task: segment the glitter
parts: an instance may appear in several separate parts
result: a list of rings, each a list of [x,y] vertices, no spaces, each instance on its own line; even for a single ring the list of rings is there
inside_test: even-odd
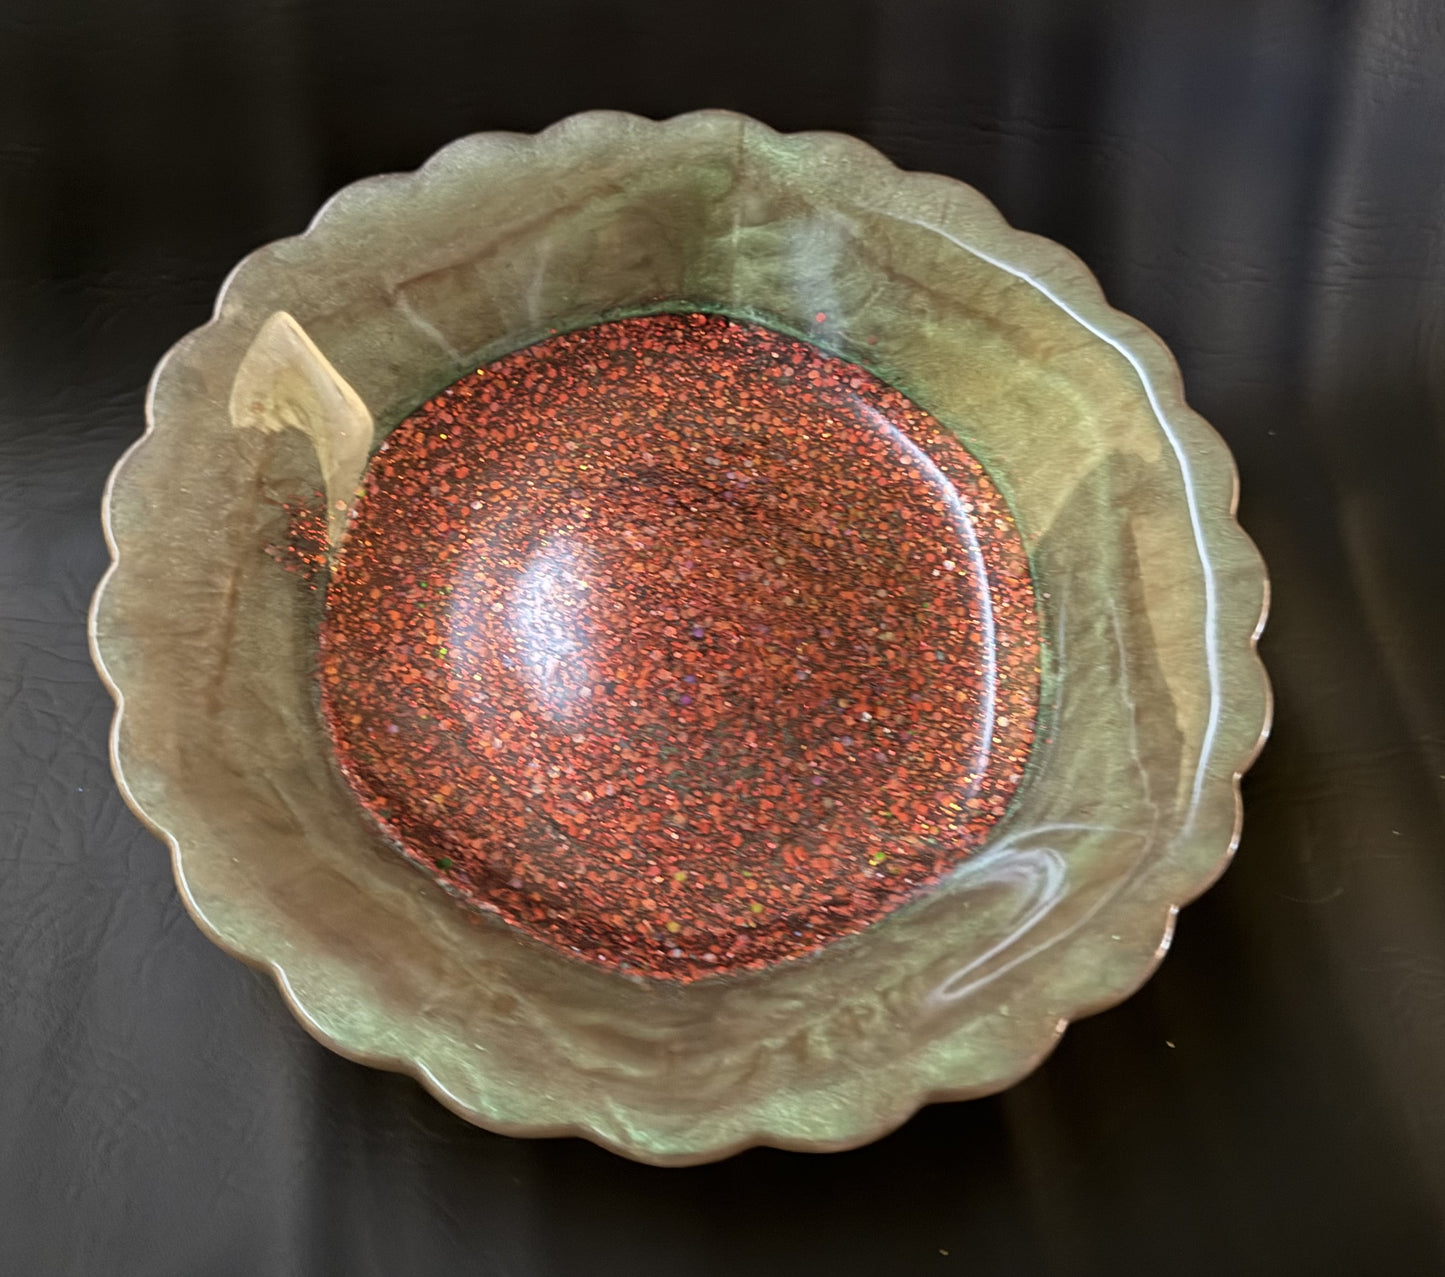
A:
[[[319,664],[323,710],[345,778],[390,840],[464,901],[584,961],[642,976],[686,981],[795,959],[877,920],[959,863],[1002,815],[1022,776],[1033,738],[1041,659],[1033,589],[1021,541],[985,472],[943,426],[861,368],[770,330],[714,316],[662,315],[595,325],[548,339],[461,379],[400,424],[369,467],[327,595]],[[994,714],[986,714],[981,618],[986,599],[996,634]],[[978,558],[940,558],[963,548],[959,521],[971,522]]]
[[[285,543],[266,546],[266,554],[289,572],[296,574],[311,589],[316,589],[326,567],[326,549],[328,542],[328,526],[324,494],[315,491],[307,500],[290,502],[271,501],[284,512],[288,521]]]

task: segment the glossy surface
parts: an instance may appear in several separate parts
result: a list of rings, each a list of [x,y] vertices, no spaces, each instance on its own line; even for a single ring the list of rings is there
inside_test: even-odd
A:
[[[1088,272],[1058,246],[1011,230],[975,191],[944,178],[900,172],[860,142],[830,134],[784,136],[728,113],[702,113],[659,124],[609,112],[571,118],[535,138],[483,135],[450,146],[417,174],[363,182],[335,197],[304,236],[259,250],[232,274],[214,320],[173,349],[153,381],[150,430],[112,477],[106,520],[116,559],[91,615],[97,661],[121,700],[114,755],[126,797],[172,844],[187,905],[218,942],[273,971],[311,1031],[346,1054],[412,1072],[462,1115],[509,1133],[580,1133],[634,1157],[671,1164],[710,1159],[756,1142],[822,1150],[860,1143],[894,1126],[925,1100],[981,1094],[1014,1082],[1046,1055],[1067,1019],[1118,1001],[1142,981],[1162,955],[1175,911],[1221,872],[1238,834],[1238,775],[1255,754],[1268,718],[1268,690],[1254,650],[1266,595],[1261,562],[1234,520],[1234,470],[1221,440],[1184,404],[1173,363],[1155,336],[1107,306]],[[559,328],[664,301],[706,305],[804,332],[817,313],[829,315],[828,346],[872,366],[961,438],[997,479],[1016,517],[1049,618],[1051,741],[990,844],[921,901],[804,963],[657,992],[465,918],[440,888],[429,887],[376,835],[332,762],[312,693],[319,601],[264,553],[284,534],[285,513],[265,500],[315,492],[324,480],[314,444],[302,431],[238,429],[227,409],[237,370],[273,314],[288,311],[385,433],[413,407],[464,372]]]
[[[860,930],[959,864],[1003,814],[1024,773],[1038,705],[1040,646],[1028,561],[1002,498],[954,436],[864,370],[779,333],[719,316],[666,314],[596,325],[546,340],[465,377],[399,425],[369,468],[328,592],[320,655],[324,710],[346,774],[367,807],[408,856],[472,904],[597,965],[674,980],[769,966]]]

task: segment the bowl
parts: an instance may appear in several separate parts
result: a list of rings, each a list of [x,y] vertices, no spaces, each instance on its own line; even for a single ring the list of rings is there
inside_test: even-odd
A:
[[[218,945],[273,974],[301,1023],[343,1056],[411,1074],[465,1119],[511,1135],[577,1135],[658,1165],[707,1162],[756,1143],[819,1151],[857,1146],[895,1127],[925,1102],[996,1092],[1037,1066],[1070,1020],[1120,1001],[1149,976],[1166,949],[1176,912],[1221,873],[1239,837],[1239,778],[1264,740],[1271,701],[1255,648],[1268,594],[1261,560],[1235,520],[1236,474],[1223,441],[1185,405],[1175,364],[1154,334],[1109,307],[1086,268],[1058,245],[1010,228],[975,190],[942,176],[903,172],[858,140],[829,133],[785,135],[726,111],[660,121],[589,111],[532,136],[481,134],[450,144],[415,173],[366,179],[336,194],[302,235],[260,248],[232,271],[211,320],[170,350],[151,381],[145,435],[116,466],[104,502],[113,562],[91,609],[92,652],[116,700],[113,765],[126,801],[169,844],[185,905]],[[476,535],[446,586],[448,635],[418,656],[419,604],[379,549],[397,539],[440,563],[448,492],[415,481],[444,452]],[[660,461],[628,411],[598,398],[611,359],[627,363],[617,382],[671,403],[768,385],[783,406],[697,408]],[[482,492],[466,463],[478,438],[530,413],[539,446]],[[592,414],[577,416],[539,376],[583,376]],[[598,771],[608,748],[658,739],[633,771]],[[576,675],[580,634],[625,673]],[[780,796],[761,820],[755,778],[772,765]],[[468,759],[496,749],[486,788],[468,787]],[[636,702],[639,677],[667,698],[657,713]],[[831,400],[795,418],[800,387]],[[391,609],[398,619],[367,648],[367,627]],[[566,875],[537,848],[571,847]],[[529,779],[540,757],[562,780]]]

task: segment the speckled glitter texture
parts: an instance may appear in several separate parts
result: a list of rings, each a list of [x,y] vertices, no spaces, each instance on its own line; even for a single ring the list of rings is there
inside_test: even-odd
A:
[[[978,464],[940,424],[866,371],[787,335],[717,316],[667,314],[605,323],[547,339],[457,381],[394,430],[369,468],[327,596],[321,648],[322,705],[345,776],[402,850],[467,901],[573,956],[643,976],[687,980],[789,960],[867,926],[953,866],[984,838],[1018,786],[1033,737],[1041,655],[1025,552],[1004,503]]]
[[[307,501],[274,501],[287,518],[287,536],[283,543],[265,546],[265,553],[287,571],[296,574],[309,590],[315,590],[324,577],[328,533],[325,494],[318,491]]]

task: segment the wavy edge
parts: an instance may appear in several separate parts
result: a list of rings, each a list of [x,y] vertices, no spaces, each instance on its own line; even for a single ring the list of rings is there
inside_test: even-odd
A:
[[[1110,305],[1095,274],[1081,258],[1052,239],[1013,227],[987,197],[962,180],[931,172],[904,169],[868,143],[842,132],[819,130],[784,133],[741,113],[709,108],[659,120],[616,110],[586,111],[567,116],[533,135],[501,130],[468,134],[439,148],[415,170],[369,176],[339,189],[321,205],[302,232],[261,245],[238,261],[224,277],[208,320],[170,346],[152,371],[145,397],[145,429],[114,464],[103,492],[101,516],[110,562],[95,590],[87,616],[88,642],[93,664],[116,705],[109,733],[109,756],[117,788],[130,809],[169,849],[173,875],[184,907],[203,934],[225,952],[272,977],[294,1019],[321,1045],[354,1062],[412,1077],[439,1103],[470,1123],[499,1134],[528,1138],[580,1137],[628,1159],[659,1166],[691,1166],[721,1160],[756,1146],[803,1152],[835,1152],[861,1147],[895,1131],[927,1104],[984,1097],[1008,1089],[1036,1070],[1056,1049],[1070,1023],[1126,1002],[1154,975],[1169,949],[1180,910],[1208,890],[1228,868],[1238,847],[1243,823],[1242,779],[1262,750],[1272,726],[1275,696],[1257,647],[1270,610],[1270,583],[1264,559],[1237,519],[1240,486],[1237,463],[1222,436],[1185,401],[1181,367],[1164,341],[1145,324]],[[921,1084],[880,1114],[851,1111],[847,1132],[835,1138],[797,1137],[768,1128],[742,1108],[733,1126],[748,1128],[737,1138],[664,1154],[638,1142],[614,1138],[591,1122],[512,1121],[459,1100],[421,1059],[358,1048],[327,1032],[309,1010],[281,962],[235,944],[209,920],[190,891],[180,841],[138,800],[127,779],[120,751],[126,695],[106,663],[97,621],[123,563],[112,520],[113,497],[132,461],[156,431],[156,388],[196,335],[220,321],[235,281],[258,255],[317,233],[362,190],[407,192],[447,158],[476,147],[507,145],[531,152],[570,131],[607,122],[615,127],[676,130],[717,118],[800,147],[842,146],[889,175],[895,188],[942,187],[955,205],[966,199],[1016,248],[1004,267],[1057,302],[1061,290],[1066,300],[1108,320],[1118,349],[1127,356],[1164,422],[1184,429],[1183,449],[1195,465],[1229,485],[1222,532],[1249,561],[1249,578],[1260,585],[1260,610],[1237,656],[1255,677],[1261,717],[1252,741],[1234,762],[1225,794],[1220,777],[1214,784],[1233,809],[1230,837],[1206,871],[1161,901],[1157,940],[1130,980],[1072,1006],[1050,1024],[1041,1024],[1004,1076],[955,1085]],[[1043,273],[1060,277],[1050,290],[1039,282]],[[1034,272],[1032,259],[1043,262],[1048,271]],[[960,243],[962,249],[992,261],[976,249]]]

